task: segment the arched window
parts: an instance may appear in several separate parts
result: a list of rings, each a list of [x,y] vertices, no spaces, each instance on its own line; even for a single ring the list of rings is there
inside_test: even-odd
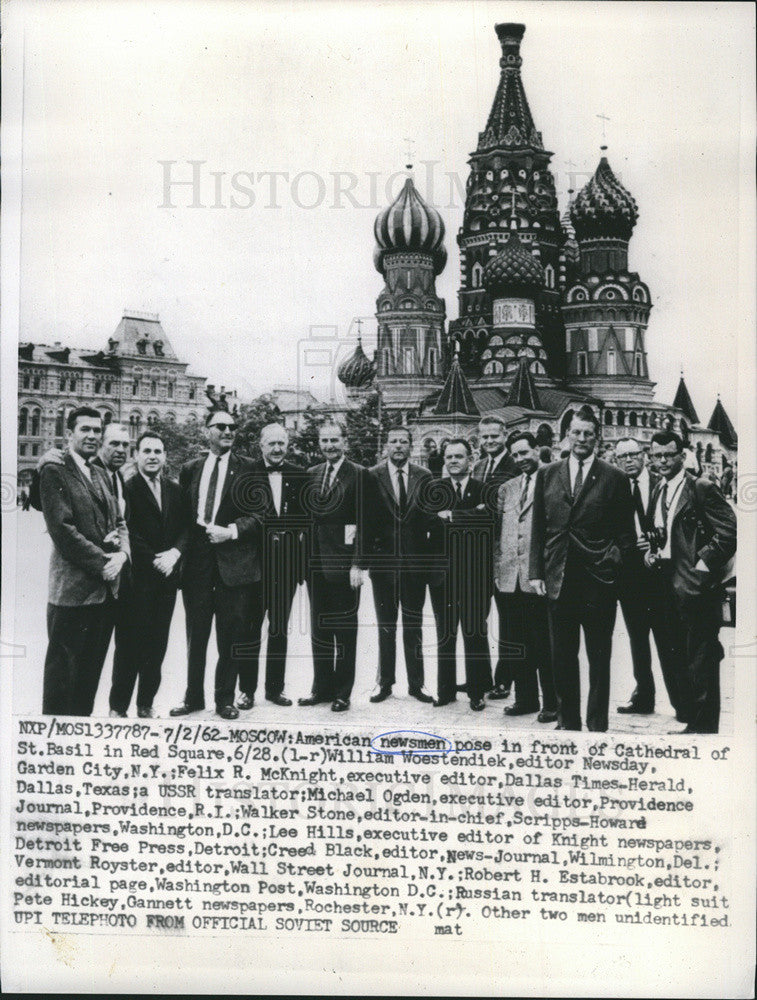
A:
[[[31,378],[29,372],[24,372],[22,379],[22,387],[25,389],[29,389],[31,382]]]
[[[617,410],[617,426],[625,426],[626,421],[625,418],[625,412],[622,410]]]
[[[22,407],[19,412],[18,435],[20,436],[28,434],[28,411],[27,407]]]
[[[554,433],[552,429],[548,424],[542,423],[538,428],[536,434],[536,440],[538,445],[551,447],[554,440]]]
[[[40,436],[41,411],[40,408],[36,406],[31,413],[31,423],[30,432],[31,436]]]
[[[503,364],[498,360],[492,360],[487,362],[484,368],[484,374],[487,375],[500,374],[504,372]]]
[[[604,413],[604,424],[608,426],[612,426],[613,422],[613,416],[612,411],[606,409]]]
[[[628,424],[632,427],[638,427],[638,420],[636,412],[632,411],[629,415]]]
[[[99,394],[102,392],[103,384],[101,379],[96,379],[94,383],[94,390],[95,394]]]
[[[706,444],[704,459],[705,463],[711,463],[713,459],[713,447],[711,443]]]
[[[475,289],[480,288],[482,284],[483,267],[479,262],[475,262],[472,268],[471,275],[471,280],[472,288]]]
[[[607,375],[617,375],[616,358],[616,354],[615,350],[608,350],[607,355]]]
[[[648,423],[648,416],[646,412],[641,413],[641,426],[643,427],[647,427]]]
[[[110,424],[112,422],[113,414],[108,409],[102,408],[100,412],[102,420],[102,424],[103,428]]]
[[[554,268],[551,264],[547,264],[544,269],[546,287],[551,289],[555,287],[555,275]]]
[[[637,353],[634,360],[635,372],[636,377],[642,377],[642,361],[641,354]]]
[[[190,384],[189,388],[188,397],[189,401],[194,401],[195,399],[196,388],[194,384]],[[386,350],[384,352],[386,355]]]
[[[658,424],[658,419],[657,414],[653,412],[650,414],[649,421],[649,426],[652,428],[657,428]]]
[[[560,424],[560,433],[561,439],[566,436],[573,416],[573,411],[570,407],[562,417]]]
[[[64,407],[59,407],[56,413],[55,424],[55,438],[60,439],[64,437],[65,431],[65,417],[66,415]]]
[[[585,352],[579,352],[577,356],[577,375],[586,375],[588,372],[588,367],[587,356]]]

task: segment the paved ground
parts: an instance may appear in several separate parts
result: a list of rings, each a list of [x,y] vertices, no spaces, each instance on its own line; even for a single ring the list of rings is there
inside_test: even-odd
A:
[[[396,695],[378,706],[367,702],[375,682],[377,654],[372,594],[367,582],[361,599],[356,680],[350,712],[335,717],[328,705],[307,709],[277,707],[265,702],[260,694],[256,707],[239,718],[264,724],[305,721],[332,726],[338,721],[390,730],[411,728],[436,732],[452,729],[532,729],[539,732],[552,729],[553,725],[539,725],[533,715],[515,719],[503,716],[503,702],[489,704],[483,713],[472,713],[463,694],[454,705],[441,709],[419,703],[407,695],[401,646],[399,641]],[[14,713],[35,714],[40,711],[43,665],[46,647],[45,617],[47,588],[47,567],[50,545],[41,513],[18,511],[19,527],[19,549],[15,639],[26,651],[14,659]],[[677,727],[664,688],[656,658],[653,666],[657,688],[657,712],[650,717],[620,716],[614,708],[628,699],[633,688],[630,650],[621,613],[615,631],[611,684],[610,731],[663,734]],[[309,693],[312,679],[308,607],[303,587],[297,594],[292,615],[286,693],[294,700]],[[155,708],[161,717],[182,700],[186,676],[183,605],[179,598]],[[722,702],[721,733],[731,733],[733,714],[733,660],[727,656],[722,665]],[[427,689],[434,694],[436,667],[433,618],[428,600],[424,617]],[[93,715],[107,716],[112,650],[106,661]],[[206,703],[211,705],[214,658],[210,655],[206,681]],[[733,642],[733,630],[722,631],[721,640],[727,652]],[[587,687],[587,666],[582,652],[582,690],[585,702]],[[490,621],[490,642],[493,651],[497,614],[493,609]],[[462,653],[460,649],[458,672],[462,681]],[[203,715],[209,719],[214,715],[210,709]]]

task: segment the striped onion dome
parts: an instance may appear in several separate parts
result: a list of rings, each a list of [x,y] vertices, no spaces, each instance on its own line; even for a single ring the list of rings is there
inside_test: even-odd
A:
[[[520,239],[515,230],[511,230],[508,240],[503,249],[485,265],[483,273],[483,284],[493,294],[498,294],[503,292],[532,294],[544,287],[544,274],[543,269],[537,260]]]
[[[375,372],[373,364],[366,355],[362,347],[362,343],[359,337],[355,351],[338,367],[337,374],[340,381],[348,388],[362,388],[370,384],[373,380]]]
[[[385,255],[395,252],[422,252],[433,256],[435,273],[439,274],[443,270],[447,255],[442,243],[445,233],[444,223],[439,213],[424,201],[415,188],[412,178],[408,177],[399,195],[392,204],[378,215],[374,224],[374,232],[377,244],[374,254],[374,262],[378,271],[383,273],[383,263]]]
[[[593,177],[578,194],[571,207],[570,214],[578,241],[607,237],[628,240],[638,219],[638,210],[635,200],[615,176],[606,158],[603,155]]]

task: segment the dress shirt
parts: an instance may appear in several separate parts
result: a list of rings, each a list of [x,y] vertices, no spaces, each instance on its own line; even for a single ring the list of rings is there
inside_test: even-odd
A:
[[[400,503],[399,480],[399,475],[400,467],[396,466],[391,460],[387,460],[387,465],[391,480],[395,498],[398,504]],[[409,481],[409,466],[406,462],[401,468],[405,482],[405,491],[407,496]]]
[[[499,465],[505,457],[506,453],[506,449],[503,449],[497,456],[486,455],[486,464],[484,468],[484,481],[488,477],[494,474]],[[490,459],[492,463],[489,469],[489,463]]]
[[[205,461],[201,475],[199,487],[197,523],[202,526],[207,526],[203,517],[209,484],[214,464],[218,459],[218,473],[213,508],[211,523],[215,522],[228,470],[230,450],[219,457],[210,451]],[[237,526],[233,523],[228,526],[232,532],[233,538],[237,538]]]
[[[642,502],[645,513],[648,509],[651,488],[648,468],[644,466],[639,474],[636,478],[638,484]],[[643,529],[638,516],[638,512],[635,511],[635,520],[637,532],[639,536],[643,534]],[[634,482],[633,476],[629,480],[629,484],[632,494]]]
[[[528,473],[529,479],[527,492],[520,506],[524,507],[529,503],[533,501],[536,473],[538,469],[530,473]],[[519,479],[519,496],[523,497],[523,488],[525,484],[526,474],[522,473]]]
[[[80,470],[90,482],[93,482],[91,471],[89,467],[89,463],[77,452],[72,450],[69,452]]]
[[[329,486],[332,486],[337,476],[339,470],[344,461],[344,455],[338,461],[334,463],[331,469],[330,481]],[[327,475],[329,477],[329,470],[330,462],[326,459],[326,470],[324,474],[324,478],[322,482],[325,484]]]
[[[273,466],[267,466],[266,470],[270,487],[272,493],[275,510],[277,515],[281,515],[282,493],[282,474],[281,469]]]
[[[461,497],[464,497],[466,492],[470,476],[469,474],[466,474],[464,478],[459,481],[460,485],[460,489]],[[451,477],[449,477],[454,489],[457,495],[457,482]]]
[[[659,553],[660,558],[671,559],[671,526],[678,506],[685,477],[685,471],[683,467],[676,476],[669,480],[663,478],[660,483],[660,489],[655,508],[655,525],[659,527],[666,526],[666,543]],[[667,482],[666,502],[668,506],[667,520],[663,522],[662,499],[662,492]]]
[[[140,474],[155,498],[159,508],[162,512],[162,504],[160,480],[159,476],[152,478],[146,475],[140,471]]]
[[[572,496],[575,492],[575,481],[578,474],[579,466],[579,459],[572,454],[569,457],[569,469],[571,492]],[[583,460],[582,472],[583,476],[583,482],[585,485],[589,471],[595,459],[595,454],[593,453]]]

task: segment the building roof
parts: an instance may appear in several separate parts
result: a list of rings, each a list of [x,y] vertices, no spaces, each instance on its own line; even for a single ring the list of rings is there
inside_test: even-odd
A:
[[[602,156],[594,175],[575,198],[570,210],[570,215],[578,241],[600,237],[612,237],[629,240],[638,217],[638,210],[635,200],[615,176],[606,157]]]
[[[121,320],[109,341],[109,352],[117,356],[135,358],[147,357],[155,359],[179,361],[163,329],[157,314],[146,313],[125,310]]]
[[[732,449],[737,447],[738,439],[736,431],[722,404],[720,398],[718,398],[707,428],[717,433],[723,446]]]
[[[672,405],[682,411],[687,419],[692,423],[699,423],[699,419],[682,374],[681,376]]]
[[[529,366],[529,360],[525,357],[520,359],[518,368],[512,381],[506,403],[507,406],[519,406],[529,410],[538,411],[542,409],[536,387]]]
[[[544,286],[544,270],[536,258],[526,247],[515,230],[511,229],[509,237],[502,250],[486,263],[483,272],[483,283],[492,294],[499,295],[508,292],[532,296]]]
[[[456,354],[434,410],[434,414],[447,416],[455,414],[470,416],[479,416],[480,412],[476,404],[464,374],[461,368]]]
[[[520,46],[526,28],[523,24],[504,23],[494,26],[502,47],[501,76],[484,132],[480,133],[477,152],[481,153],[495,148],[544,150],[541,133],[536,130],[521,78],[520,69],[521,65]]]
[[[361,340],[359,337],[354,353],[340,364],[337,371],[338,378],[347,388],[365,388],[374,380],[375,370],[373,362],[365,355]]]
[[[374,224],[374,233],[377,244],[374,259],[377,270],[382,274],[385,255],[395,252],[423,252],[433,256],[436,274],[442,273],[447,257],[443,243],[445,228],[440,214],[425,202],[415,188],[412,177],[408,176],[400,193],[390,206],[379,213]]]
[[[75,348],[64,347],[59,343],[52,345],[25,343],[20,343],[18,347],[19,363],[33,363],[66,368],[100,369],[110,373],[119,371],[118,359],[101,351],[97,352]]]
[[[275,387],[270,393],[282,413],[303,411],[309,407],[314,407],[324,405],[308,390],[303,390],[287,387]]]

